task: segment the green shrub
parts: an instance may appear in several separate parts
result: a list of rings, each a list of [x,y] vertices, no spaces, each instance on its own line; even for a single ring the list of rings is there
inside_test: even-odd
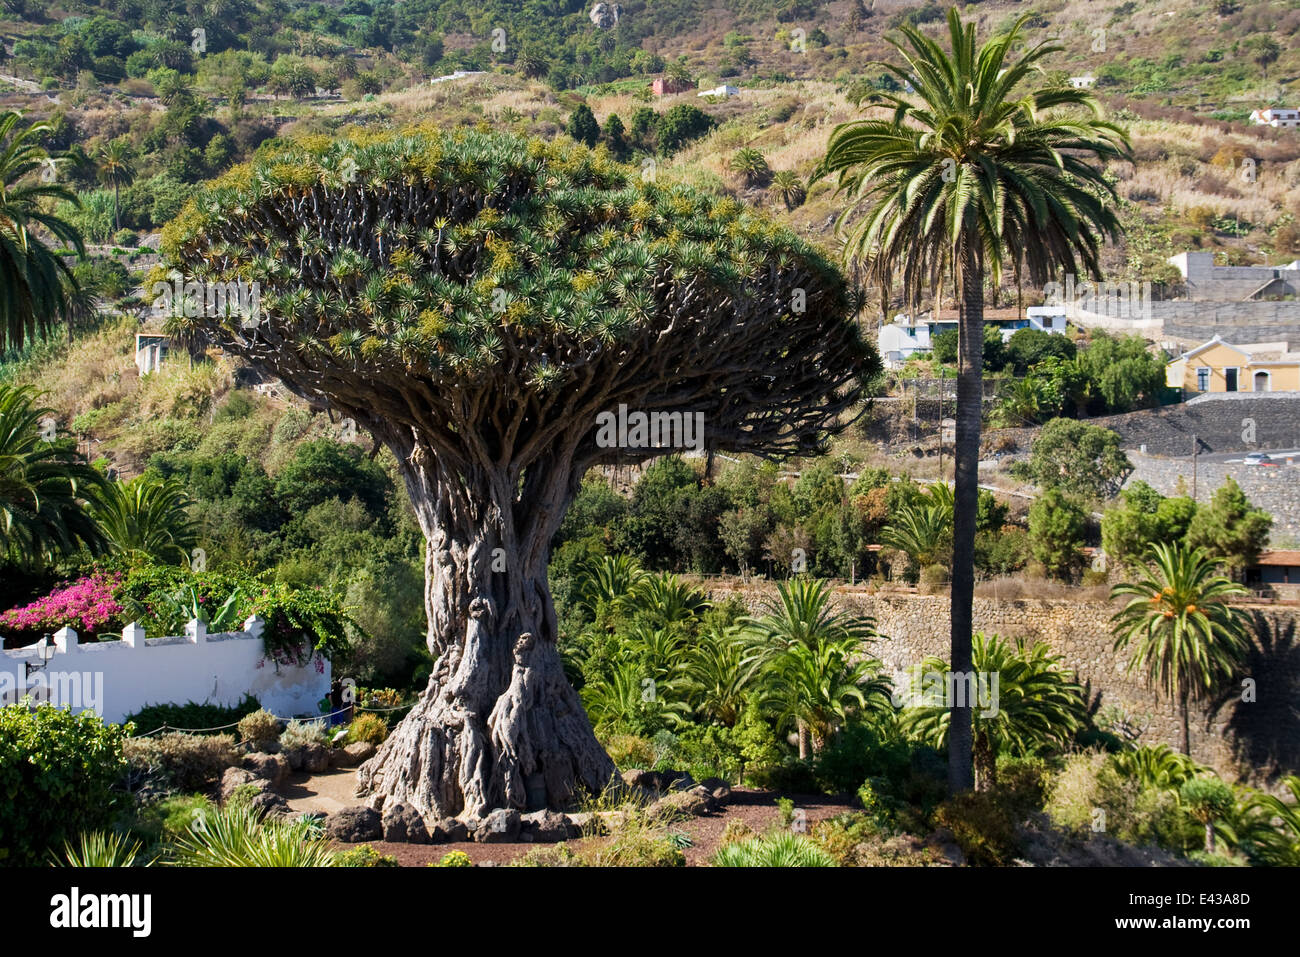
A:
[[[1106,833],[1124,842],[1140,846],[1151,843],[1182,853],[1201,846],[1199,827],[1181,810],[1176,793],[1167,787],[1144,787],[1141,779],[1121,772],[1108,755],[1098,752],[1085,752],[1067,757],[1063,768],[1052,778],[1045,809],[1054,823],[1081,836],[1091,833]]]
[[[176,862],[182,866],[221,867],[321,867],[334,865],[334,855],[330,848],[330,841],[304,822],[270,818],[260,819],[257,809],[245,805],[237,806],[228,803],[226,807],[205,815],[191,828],[176,839],[173,852]]]
[[[780,815],[782,827],[787,829],[791,827],[794,819],[794,815],[795,805],[792,799],[784,797],[777,797],[776,802]]]
[[[585,860],[569,848],[565,842],[553,845],[537,847],[529,850],[526,854],[512,862],[511,866],[526,867],[587,867]]]
[[[814,824],[809,837],[841,866],[849,866],[855,862],[855,850],[860,844],[872,842],[879,834],[879,825],[870,813],[846,813]]]
[[[117,808],[113,788],[127,770],[122,748],[127,729],[118,725],[107,725],[90,710],[76,714],[45,704],[32,709],[18,704],[0,708],[0,839],[0,861],[22,865],[38,863],[49,849],[61,847],[73,834],[108,826]]]
[[[139,235],[133,230],[124,228],[119,230],[113,234],[113,243],[118,246],[133,248],[139,245]]]
[[[138,810],[130,829],[132,833],[144,839],[150,847],[166,846],[190,828],[203,816],[214,811],[216,807],[208,797],[202,794],[172,796],[145,805]]]
[[[855,721],[841,728],[813,759],[813,770],[819,791],[838,794],[852,793],[865,779],[878,776],[899,782],[908,772],[911,751],[907,743],[899,738],[887,738],[871,725]]]
[[[81,868],[92,867],[133,867],[142,849],[139,841],[133,840],[125,835],[100,831],[82,832],[76,845],[65,842],[62,857],[51,854],[54,864]]]
[[[158,790],[191,792],[203,790],[217,781],[226,769],[238,763],[234,737],[228,734],[207,736],[178,733],[169,733],[149,737],[129,738],[124,741],[123,750],[135,785],[147,784]]]
[[[763,836],[721,847],[714,855],[710,863],[717,867],[832,867],[837,865],[831,854],[807,837],[787,832]]]
[[[395,867],[400,866],[396,857],[392,855],[382,855],[368,844],[363,844],[335,854],[334,866],[343,867]]]
[[[331,740],[323,721],[300,721],[292,718],[287,724],[279,739],[281,750],[291,750],[315,744],[327,747],[331,746]]]
[[[445,855],[439,862],[435,864],[431,862],[429,866],[446,867],[473,867],[474,865],[472,860],[467,853],[460,851],[451,851]]]
[[[1002,758],[998,760],[998,780],[997,791],[1012,811],[1018,815],[1043,809],[1051,779],[1051,772],[1043,758]]]
[[[611,759],[620,770],[651,768],[655,762],[655,749],[650,740],[639,736],[624,734],[614,734],[609,736],[602,742]]]
[[[375,714],[362,712],[354,717],[348,728],[348,743],[367,742],[377,747],[385,741],[388,735],[388,727],[382,718]]]
[[[147,734],[164,727],[196,733],[217,733],[233,727],[245,716],[259,710],[260,705],[255,697],[248,695],[237,705],[230,708],[220,706],[190,702],[183,705],[173,704],[148,705],[125,719],[123,724],[132,723],[139,734]],[[213,732],[201,729],[219,729]]]
[[[281,732],[279,720],[272,714],[264,709],[260,709],[241,719],[238,723],[238,730],[241,742],[250,744],[260,750],[277,742]]]
[[[1014,818],[1008,807],[996,796],[981,792],[967,792],[952,797],[937,809],[934,816],[935,825],[950,829],[969,863],[974,866],[1004,866],[1010,863],[1020,851]]]
[[[810,762],[787,757],[782,763],[767,766],[747,772],[745,780],[759,788],[791,793],[811,794],[820,792],[821,788]]]

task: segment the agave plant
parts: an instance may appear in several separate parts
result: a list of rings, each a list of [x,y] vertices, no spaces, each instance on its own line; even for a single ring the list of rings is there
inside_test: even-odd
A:
[[[181,866],[208,867],[325,867],[335,865],[329,839],[304,820],[259,819],[259,810],[248,805],[229,805],[223,809],[201,815],[186,833],[178,838],[173,849],[174,860]]]
[[[81,834],[76,845],[65,841],[62,859],[52,854],[53,862],[57,865],[81,868],[98,867],[134,867],[142,849],[141,843],[121,834],[101,831],[89,831]],[[153,858],[143,862],[140,866],[149,866],[154,863]]]
[[[807,837],[789,832],[782,832],[768,836],[758,836],[745,841],[728,844],[718,850],[709,863],[716,867],[833,867],[838,865],[830,854]]]
[[[974,634],[972,658],[975,680],[965,686],[976,696],[987,691],[988,700],[968,702],[973,717],[974,751],[977,789],[988,790],[996,786],[996,757],[1004,750],[1016,755],[1030,755],[1047,746],[1064,746],[1083,725],[1086,712],[1085,692],[1044,641],[1027,648],[1024,639],[1016,638],[1014,645],[997,635],[985,636],[982,632]],[[937,747],[948,746],[952,701],[943,701],[907,708],[901,723],[908,733]],[[928,681],[933,675],[944,678],[945,691],[964,678],[939,659],[927,658],[922,666]]]

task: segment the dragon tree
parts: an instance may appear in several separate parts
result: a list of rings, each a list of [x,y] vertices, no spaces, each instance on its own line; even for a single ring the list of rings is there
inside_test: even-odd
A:
[[[255,316],[228,309],[177,310],[176,329],[214,342],[365,428],[393,452],[425,537],[427,643],[436,663],[421,699],[359,774],[359,793],[412,804],[427,816],[480,817],[495,808],[565,808],[580,791],[599,793],[615,773],[561,667],[547,568],[551,542],[586,470],[603,463],[643,461],[672,449],[598,442],[597,416],[620,409],[704,417],[704,449],[778,456],[814,452],[848,422],[879,359],[854,322],[854,297],[836,268],[808,245],[730,200],[649,181],[597,150],[476,131],[420,129],[282,142],[201,189],[165,233],[164,251],[173,274],[198,284],[258,284]]]

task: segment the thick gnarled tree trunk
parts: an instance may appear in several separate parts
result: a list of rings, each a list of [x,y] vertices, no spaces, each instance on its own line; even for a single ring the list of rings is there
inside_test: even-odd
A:
[[[569,807],[582,793],[599,794],[617,772],[597,740],[578,696],[564,674],[557,648],[557,624],[547,580],[548,543],[567,503],[567,481],[536,482],[516,496],[508,475],[474,475],[478,488],[467,487],[465,475],[453,476],[437,468],[427,455],[418,454],[404,462],[405,480],[426,538],[426,600],[429,648],[436,660],[428,685],[418,702],[358,775],[358,794],[411,804],[426,816],[478,818],[499,807],[526,810]]]

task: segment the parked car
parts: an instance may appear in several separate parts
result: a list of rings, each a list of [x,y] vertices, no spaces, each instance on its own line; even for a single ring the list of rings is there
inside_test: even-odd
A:
[[[1276,467],[1278,464],[1268,455],[1264,453],[1249,453],[1244,460],[1244,464],[1248,466],[1269,466]]]

